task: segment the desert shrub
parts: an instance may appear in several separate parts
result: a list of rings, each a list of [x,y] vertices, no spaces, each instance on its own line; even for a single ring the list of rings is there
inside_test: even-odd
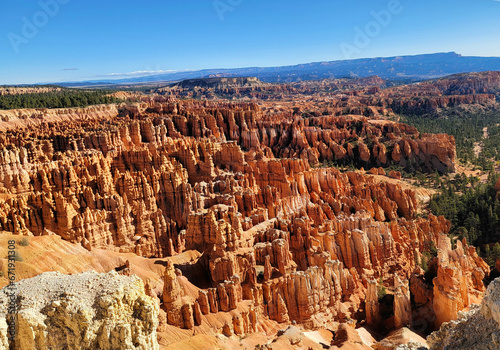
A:
[[[29,242],[27,238],[24,238],[20,240],[19,239],[18,244],[19,246],[23,246],[24,247],[29,246]]]
[[[387,294],[387,292],[385,286],[384,286],[382,278],[380,278],[378,285],[378,296],[379,300],[384,298]]]

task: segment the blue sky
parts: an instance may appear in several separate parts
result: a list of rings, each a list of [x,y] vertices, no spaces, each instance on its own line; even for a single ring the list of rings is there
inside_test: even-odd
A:
[[[141,1],[50,0],[3,1],[0,5],[0,84],[10,84],[102,79],[129,76],[141,71],[155,71],[285,65],[352,58],[389,56],[453,51],[468,56],[500,56],[500,1],[490,0],[289,0],[148,0]]]

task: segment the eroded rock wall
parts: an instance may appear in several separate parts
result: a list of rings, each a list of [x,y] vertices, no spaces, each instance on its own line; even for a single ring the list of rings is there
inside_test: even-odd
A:
[[[458,319],[450,322],[443,323],[440,329],[430,335],[427,339],[430,349],[436,350],[453,349],[460,350],[471,349],[484,350],[500,348],[500,340],[497,335],[500,330],[500,279],[496,279],[489,285],[485,295],[480,305],[473,305],[469,311],[458,313]]]
[[[220,332],[248,332],[256,329],[259,317],[279,322],[299,322],[309,328],[320,327],[331,320],[364,319],[378,320],[372,281],[380,281],[395,295],[395,323],[400,327],[412,322],[409,294],[413,286],[409,281],[415,274],[424,252],[431,243],[443,248],[436,286],[448,276],[462,280],[460,292],[435,289],[435,300],[427,299],[431,310],[447,307],[458,293],[463,297],[454,309],[459,310],[470,303],[469,295],[479,295],[484,288],[481,281],[489,268],[464,244],[457,253],[438,242],[446,241],[450,223],[442,217],[418,218],[416,194],[395,182],[380,182],[361,172],[342,172],[334,168],[314,168],[321,160],[349,158],[378,163],[418,161],[431,167],[454,168],[454,139],[441,135],[419,135],[413,127],[386,121],[374,121],[361,116],[303,118],[285,113],[264,114],[256,104],[189,101],[150,102],[120,107],[114,116],[88,118],[78,114],[65,120],[41,121],[36,130],[18,126],[0,134],[3,149],[0,159],[0,229],[24,235],[56,234],[89,249],[102,248],[152,257],[169,257],[191,249],[203,252],[199,265],[208,276],[208,287],[193,278],[191,282],[199,289],[195,300],[183,297],[180,286],[184,276],[169,264],[164,276],[163,306],[169,324],[190,329],[203,322],[205,315],[238,311]]]

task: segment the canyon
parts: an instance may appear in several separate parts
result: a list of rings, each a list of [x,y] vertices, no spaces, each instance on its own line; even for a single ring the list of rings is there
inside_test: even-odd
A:
[[[255,78],[245,78],[241,81],[234,78],[217,78],[193,79],[150,90],[164,96],[173,96],[178,98],[225,99],[244,99],[261,103],[265,105],[265,101],[280,101],[281,105],[292,104],[302,110],[322,113],[326,111],[329,115],[355,114],[370,117],[378,114],[389,115],[393,113],[416,114],[416,115],[434,112],[448,108],[475,105],[495,105],[500,91],[500,77],[498,72],[473,73],[458,74],[438,79],[408,84],[402,84],[397,81],[384,80],[377,76],[351,79],[334,79],[312,80],[283,84],[262,82]]]
[[[395,108],[439,108],[454,104],[495,104],[491,90],[450,89],[449,84],[438,88],[453,93],[444,97],[437,91],[422,105],[406,93],[405,87],[379,88],[385,83],[376,77],[357,81],[336,81],[338,95],[305,97],[301,101],[285,95],[297,87],[289,86],[277,91],[254,80],[244,81],[245,89],[284,94],[283,99],[250,101],[180,99],[169,88],[136,102],[80,108],[0,111],[0,230],[7,237],[29,237],[28,243],[48,252],[59,247],[49,255],[70,254],[83,257],[70,267],[44,260],[42,272],[20,261],[24,279],[52,269],[66,273],[84,273],[88,267],[103,273],[115,270],[107,279],[141,277],[129,283],[139,286],[136,296],[150,305],[147,340],[155,335],[161,347],[181,349],[189,341],[215,347],[308,348],[369,348],[391,332],[408,328],[423,336],[458,317],[460,312],[482,299],[490,269],[465,240],[452,244],[448,236],[450,222],[444,218],[422,213],[418,194],[401,179],[401,174],[389,167],[410,165],[427,172],[453,173],[456,169],[455,138],[444,134],[421,134],[416,128],[392,120]],[[238,81],[214,88],[229,94],[238,94]],[[427,272],[422,268],[424,257],[435,248],[437,255],[430,260]],[[367,340],[367,329],[380,339]],[[132,303],[125,308],[134,315]]]

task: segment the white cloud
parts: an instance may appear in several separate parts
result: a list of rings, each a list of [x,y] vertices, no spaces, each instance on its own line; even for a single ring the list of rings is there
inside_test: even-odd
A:
[[[96,76],[99,77],[111,77],[115,78],[120,77],[139,77],[155,75],[159,74],[172,73],[190,71],[188,70],[142,70],[144,71],[139,71],[120,73],[113,73],[102,75]]]

